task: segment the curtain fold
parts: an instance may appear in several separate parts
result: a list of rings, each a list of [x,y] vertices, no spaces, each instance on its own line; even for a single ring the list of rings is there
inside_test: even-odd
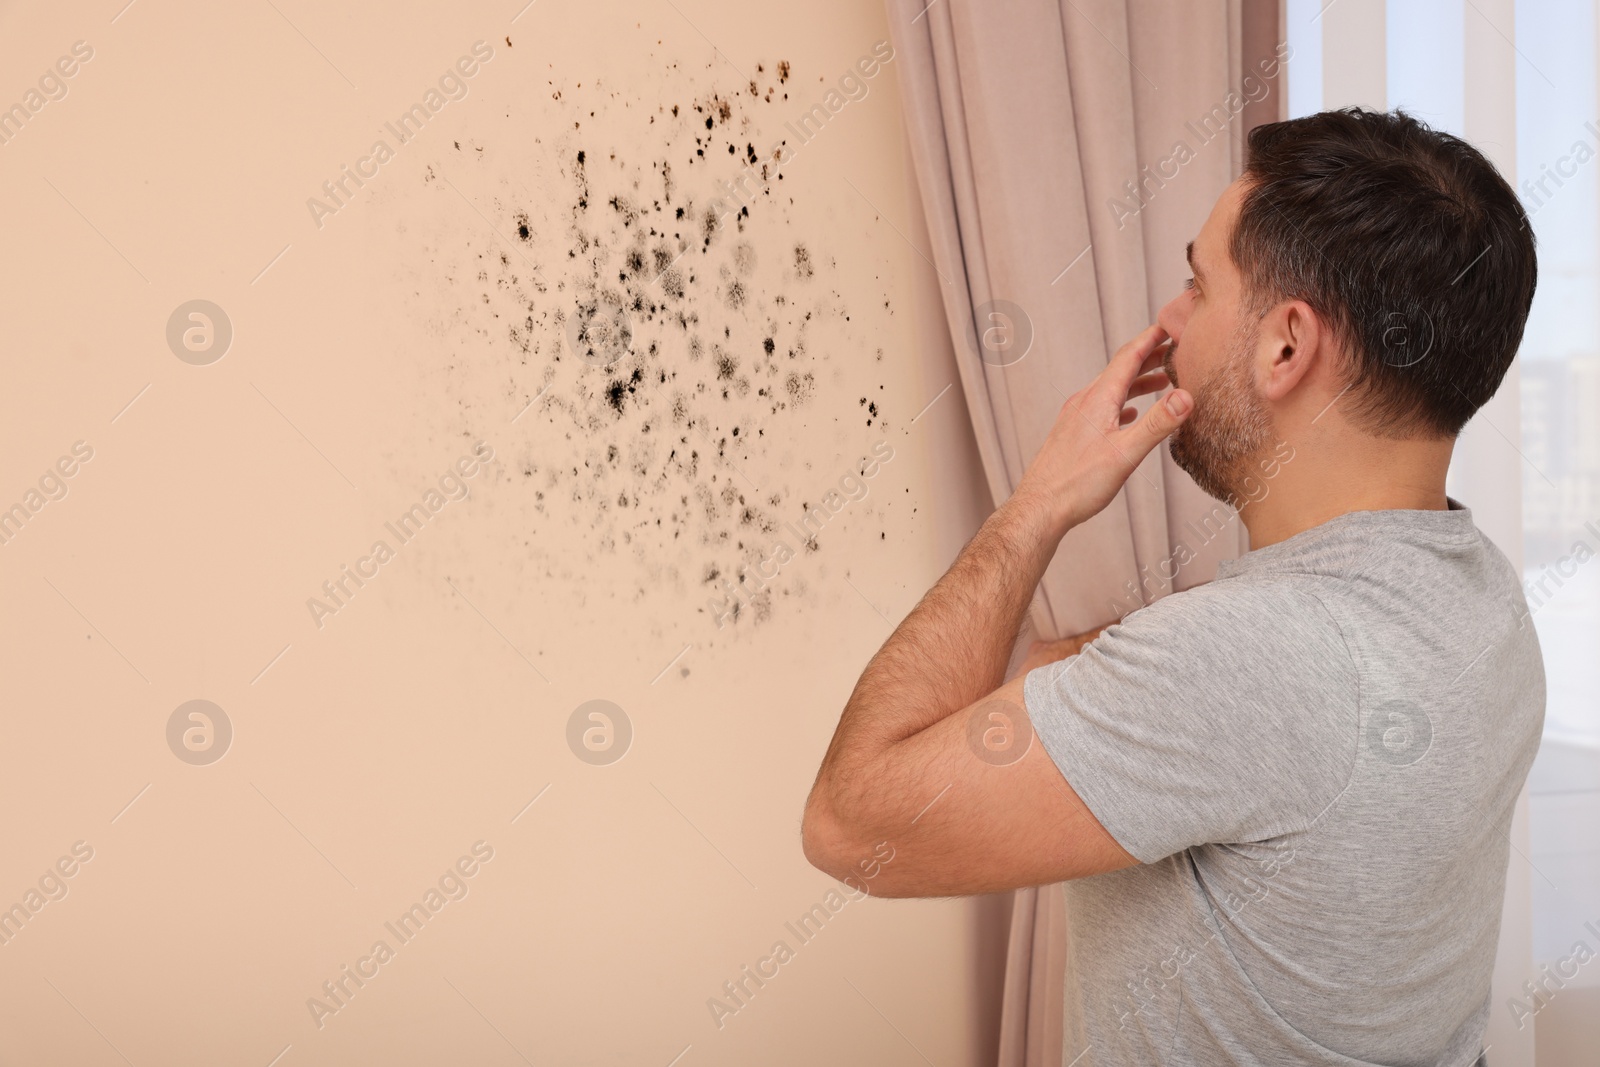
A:
[[[1279,5],[1273,0],[1207,0],[1179,6],[1152,0],[887,0],[911,153],[967,405],[991,494],[997,504],[1009,496],[1066,399],[1100,372],[1116,348],[1148,325],[1189,274],[1183,251],[1239,168],[1248,126],[1282,116],[1286,70],[1278,63]],[[1084,633],[1167,593],[1212,579],[1218,562],[1245,550],[1245,534],[1231,510],[1204,495],[1161,448],[1146,458],[1108,509],[1067,534],[1033,601],[1032,626],[1044,638]],[[1054,1067],[1069,1060],[1062,1043],[1067,945],[1065,899],[1058,885],[1017,890],[1013,904],[998,1050],[1000,1067]]]

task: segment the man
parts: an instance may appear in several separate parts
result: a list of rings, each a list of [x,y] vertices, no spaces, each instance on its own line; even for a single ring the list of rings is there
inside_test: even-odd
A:
[[[1545,691],[1540,653],[1515,570],[1444,488],[1455,435],[1497,389],[1518,348],[1537,277],[1532,237],[1513,191],[1476,149],[1401,114],[1349,109],[1256,128],[1244,176],[1226,189],[1188,251],[1194,278],[1064,409],[1018,486],[868,664],[847,704],[805,809],[802,838],[809,861],[838,878],[871,869],[870,891],[891,897],[975,894],[1064,881],[1070,929],[1065,1058],[1074,1064],[1469,1065],[1481,1054],[1508,859],[1508,825],[1540,737]],[[1252,551],[1219,567],[1216,581],[1152,602],[1083,642],[1036,646],[1022,674],[1000,685],[1032,592],[1066,531],[1106,507],[1143,457],[1168,436],[1173,460],[1210,494],[1242,505]],[[1129,399],[1175,387],[1139,417]]]

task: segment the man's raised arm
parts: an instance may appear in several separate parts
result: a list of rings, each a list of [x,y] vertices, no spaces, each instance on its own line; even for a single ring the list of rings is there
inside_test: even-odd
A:
[[[808,860],[837,877],[886,841],[894,847],[895,862],[884,865],[870,891],[900,896],[976,892],[1067,878],[1081,867],[1133,862],[1093,820],[1037,745],[1012,768],[975,758],[962,709],[981,715],[993,703],[1004,721],[1026,729],[1020,676],[1000,685],[1032,593],[1066,531],[1105,507],[1147,453],[1182,422],[1193,402],[1178,390],[1137,419],[1126,401],[1169,384],[1159,368],[1166,334],[1153,326],[1117,352],[1103,373],[1065,403],[1050,434],[1013,495],[991,514],[948,571],[904,620],[868,664],[848,700],[806,805],[801,836]],[[1042,848],[1034,833],[1084,827],[1085,817],[1102,836],[1092,855],[1063,846]],[[936,817],[931,809],[949,799]]]

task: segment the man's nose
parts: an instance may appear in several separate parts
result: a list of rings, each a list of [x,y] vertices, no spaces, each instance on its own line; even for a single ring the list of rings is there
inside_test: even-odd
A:
[[[1165,305],[1158,314],[1157,322],[1168,335],[1176,342],[1181,332],[1186,319],[1187,307],[1185,301],[1186,294],[1181,293]]]

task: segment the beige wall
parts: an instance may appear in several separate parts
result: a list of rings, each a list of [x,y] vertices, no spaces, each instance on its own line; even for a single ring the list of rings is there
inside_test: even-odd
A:
[[[87,1064],[602,1063],[985,1063],[991,1054],[999,901],[849,902],[805,945],[785,929],[834,887],[800,855],[798,813],[832,726],[862,664],[948,563],[987,509],[958,384],[912,421],[955,377],[904,147],[892,61],[837,111],[743,218],[679,261],[694,277],[682,299],[622,269],[641,227],[647,256],[685,227],[656,200],[701,209],[740,168],[727,143],[764,149],[888,34],[877,4],[743,5],[717,2],[410,5],[108,3],[0,10],[0,107],[19,101],[81,40],[93,51],[0,149],[8,355],[0,406],[0,506],[25,509],[0,551],[7,706],[0,755],[0,903],[28,914],[0,949],[0,1032],[7,1061]],[[880,440],[894,455],[773,580],[765,607],[719,629],[707,614],[709,568],[726,571],[817,502]],[[574,360],[561,323],[596,286],[640,296],[629,356],[608,368]],[[633,726],[626,758],[594,767],[568,749],[568,717],[593,698],[616,702]],[[197,298],[220,306],[234,333],[221,360],[180,361],[166,338],[173,311]],[[197,766],[168,743],[169,718],[191,699],[215,702],[234,731],[223,758]],[[480,440],[495,455],[403,545],[386,528]],[[384,129],[481,39],[493,52],[405,145]],[[781,939],[795,955],[719,1030],[706,1002]],[[407,944],[386,929],[479,842],[482,861]],[[319,1028],[306,1002],[381,939],[394,954]],[[315,219],[308,201],[383,138],[394,152],[344,205]],[[335,611],[315,620],[307,602],[382,539],[395,553]],[[730,117],[708,133],[694,103],[728,97]]]

